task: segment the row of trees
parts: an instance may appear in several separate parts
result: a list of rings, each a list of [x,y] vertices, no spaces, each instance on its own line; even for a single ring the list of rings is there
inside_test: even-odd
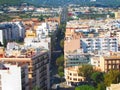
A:
[[[89,83],[86,85],[84,85],[76,87],[76,89],[74,90],[106,90],[106,86],[110,86],[111,84],[115,84],[120,82],[120,72],[116,70],[110,70],[109,72],[105,73],[98,71],[97,71],[92,67],[94,66],[88,65],[82,65],[81,69],[80,67],[79,70],[79,75],[86,77],[86,81]],[[93,82],[93,84],[90,83]],[[88,88],[90,89],[87,89]]]
[[[60,43],[59,42],[62,52],[62,54],[57,58],[56,63],[58,67],[58,73],[60,77],[63,77],[64,75],[64,57],[63,53],[64,47],[64,36],[66,24],[65,23],[61,23],[61,24],[58,29],[57,36],[58,40]]]
[[[0,22],[7,21],[11,21],[12,19],[9,15],[5,14],[0,14]]]

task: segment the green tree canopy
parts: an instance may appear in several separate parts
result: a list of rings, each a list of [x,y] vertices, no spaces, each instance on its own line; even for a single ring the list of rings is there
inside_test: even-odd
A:
[[[81,68],[79,68],[79,75],[86,77],[86,79],[89,78],[90,78],[90,77],[94,71],[93,68],[93,66],[88,64],[85,64],[84,66],[83,64]]]
[[[83,86],[79,86],[74,89],[76,90],[96,90],[93,86],[85,85],[81,85]]]
[[[63,66],[59,66],[58,68],[58,72],[63,72],[64,71],[64,67]]]
[[[61,56],[57,58],[56,63],[58,66],[63,66],[64,64],[64,56],[62,54]]]
[[[93,74],[92,72],[91,79],[93,80],[97,83],[103,82],[104,80],[104,78],[103,73],[99,72],[94,72]]]
[[[64,72],[60,72],[58,73],[60,77],[63,77],[64,76]]]
[[[104,84],[105,83],[99,83],[97,86],[97,90],[106,90],[106,88]]]
[[[105,74],[105,80],[104,81],[106,86],[111,86],[109,85],[113,83],[114,84],[115,84],[120,82],[120,72],[117,70],[110,70],[109,72]]]
[[[39,87],[35,86],[34,86],[32,90],[41,90]]]
[[[60,42],[61,49],[62,48],[64,48],[64,40],[63,38]]]

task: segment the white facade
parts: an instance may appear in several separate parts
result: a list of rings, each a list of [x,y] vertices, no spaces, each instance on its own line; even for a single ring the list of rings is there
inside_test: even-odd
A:
[[[3,33],[3,39],[6,39],[6,41],[21,40],[22,39],[23,40],[25,36],[25,30],[21,22],[2,22],[4,23],[0,23],[0,30],[4,31],[3,32],[2,35]],[[0,34],[1,34],[1,33],[0,32]]]
[[[30,46],[39,47],[40,46],[45,48],[46,49],[51,50],[51,38],[47,37],[46,37],[42,39],[38,38],[25,38],[24,41],[25,42],[24,45],[26,46]]]
[[[100,67],[100,56],[95,56],[90,58],[91,65],[98,67]]]
[[[0,86],[1,90],[22,90],[21,86],[22,88],[21,83],[21,68],[15,65],[5,65],[5,67],[0,69],[0,75],[1,85]]]
[[[48,33],[55,32],[58,28],[58,22],[46,22],[48,23],[43,23],[39,26],[38,27],[36,30],[36,33],[37,37],[41,38],[41,36],[45,37],[42,35],[48,36],[50,34]]]
[[[104,37],[102,38],[82,38],[80,39],[81,47],[85,53],[94,53],[92,52],[96,53],[109,51],[116,52],[118,51],[118,39],[115,37]]]
[[[37,37],[42,37],[40,36],[44,34],[45,36],[48,35],[49,31],[49,28],[47,23],[43,23],[39,26],[38,27],[36,30],[36,33]]]
[[[0,30],[0,41],[2,45],[3,43],[3,32],[4,31]]]
[[[23,26],[22,22],[15,22],[15,24],[16,24],[18,28],[19,36],[20,38],[24,39],[25,35],[25,28]]]

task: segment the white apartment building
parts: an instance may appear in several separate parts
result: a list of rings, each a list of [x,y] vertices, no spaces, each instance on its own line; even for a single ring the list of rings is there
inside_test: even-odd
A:
[[[80,39],[81,47],[82,48],[84,53],[94,53],[99,54],[97,53],[101,54],[99,53],[109,51],[116,52],[118,51],[118,39],[115,37],[104,37],[102,38],[82,38]]]
[[[19,66],[15,65],[5,64],[6,65],[0,64],[0,90],[22,90],[21,79],[21,68]]]
[[[0,23],[0,34],[1,38],[0,41],[3,45],[4,40],[9,41],[19,40],[23,40],[25,36],[25,30],[21,22],[2,22],[4,23]]]
[[[48,23],[43,23],[39,26],[37,27],[36,32],[37,37],[42,38],[40,37],[44,37],[44,35],[47,36],[51,33],[56,31],[58,28],[58,22],[46,22]]]
[[[41,25],[37,27],[36,32],[37,37],[41,37],[41,35],[45,35],[45,36],[49,34],[49,27],[47,23],[42,23]]]

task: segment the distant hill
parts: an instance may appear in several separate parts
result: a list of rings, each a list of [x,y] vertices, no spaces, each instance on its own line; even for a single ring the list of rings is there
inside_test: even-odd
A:
[[[5,4],[14,5],[19,4],[23,2],[28,2],[26,3],[32,4],[38,6],[64,6],[70,4],[78,4],[82,6],[99,6],[112,7],[116,7],[120,6],[120,0],[0,0],[0,6],[1,4]]]
[[[91,5],[98,6],[96,5],[100,6],[113,7],[115,7],[120,6],[120,0],[24,0],[32,4],[39,5],[41,5],[46,6],[44,5],[53,6],[61,6],[69,4],[78,4],[83,6],[87,5],[88,6],[93,6]]]
[[[25,0],[0,0],[0,5],[4,4],[15,5],[19,4]]]

